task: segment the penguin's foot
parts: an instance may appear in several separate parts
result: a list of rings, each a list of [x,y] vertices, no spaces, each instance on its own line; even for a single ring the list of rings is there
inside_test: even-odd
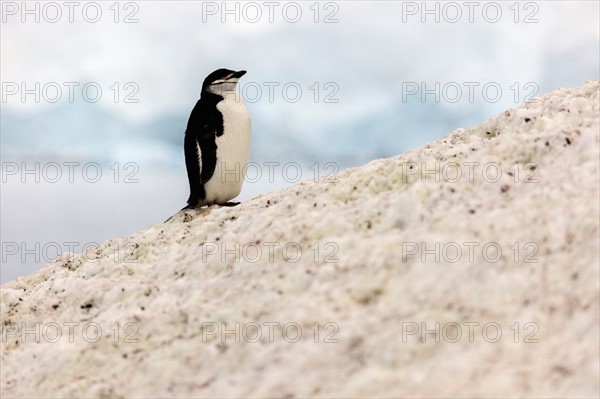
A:
[[[219,206],[226,207],[232,207],[236,206],[240,204],[240,202],[225,202],[227,203],[218,204]]]

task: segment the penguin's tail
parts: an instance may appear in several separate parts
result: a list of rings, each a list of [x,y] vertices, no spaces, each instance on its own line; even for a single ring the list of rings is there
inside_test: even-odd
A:
[[[184,212],[188,210],[192,210],[197,208],[201,206],[200,201],[192,202],[188,201],[188,204],[180,210],[174,214],[162,223],[167,223],[177,215],[182,212]]]

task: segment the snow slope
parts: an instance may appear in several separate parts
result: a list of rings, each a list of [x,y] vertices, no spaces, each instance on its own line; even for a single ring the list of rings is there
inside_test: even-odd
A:
[[[112,240],[85,254],[65,255],[36,273],[1,286],[2,347],[2,397],[401,397],[575,397],[598,396],[599,310],[599,81],[588,81],[581,88],[559,90],[537,97],[537,102],[506,111],[470,129],[457,129],[442,139],[396,157],[376,160],[366,165],[259,197],[232,208],[211,208],[176,214],[171,220],[127,237]]]

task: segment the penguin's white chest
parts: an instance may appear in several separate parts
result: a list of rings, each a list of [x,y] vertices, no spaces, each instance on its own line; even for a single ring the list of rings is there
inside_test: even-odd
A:
[[[223,116],[223,135],[216,137],[217,153],[215,170],[212,177],[204,184],[207,205],[224,203],[236,197],[241,191],[249,158],[251,135],[251,124],[249,112],[241,96],[236,93],[227,94],[216,106]]]

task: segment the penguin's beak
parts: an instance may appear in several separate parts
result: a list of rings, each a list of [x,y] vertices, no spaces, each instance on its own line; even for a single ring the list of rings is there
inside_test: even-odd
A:
[[[237,78],[239,78],[246,74],[246,71],[244,70],[239,71],[235,72],[228,77],[228,79]]]

